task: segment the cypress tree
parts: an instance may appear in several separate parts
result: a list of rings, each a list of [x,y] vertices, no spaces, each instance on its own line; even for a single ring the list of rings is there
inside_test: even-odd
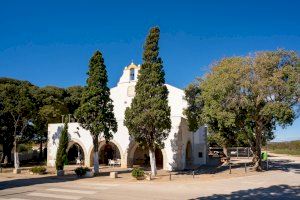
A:
[[[103,134],[106,140],[110,140],[113,137],[112,132],[117,132],[117,123],[113,111],[113,103],[110,97],[110,90],[107,85],[108,81],[107,73],[106,68],[102,54],[97,50],[90,60],[89,65],[88,77],[87,81],[87,85],[84,90],[81,98],[80,107],[77,109],[75,114],[81,126],[89,131],[93,139],[94,153],[94,173],[97,174],[99,173],[99,163],[98,146],[99,144],[98,139],[100,134]]]
[[[135,87],[136,94],[131,103],[131,107],[126,109],[125,114],[125,118],[124,125],[128,128],[130,136],[134,138],[137,143],[141,146],[149,149],[150,162],[151,166],[151,171],[154,176],[157,174],[155,156],[155,149],[160,149],[164,147],[164,140],[166,139],[171,128],[170,112],[170,108],[168,105],[168,91],[165,85],[165,74],[163,68],[162,61],[159,55],[159,49],[158,44],[160,31],[158,27],[155,27],[151,29],[144,45],[143,62],[140,71],[139,69],[138,81]]]
[[[56,159],[56,169],[58,170],[62,170],[64,169],[64,165],[67,163],[67,154],[66,150],[67,150],[69,140],[68,135],[68,126],[67,122],[65,122],[63,130],[62,130],[59,142],[59,145],[57,150]]]

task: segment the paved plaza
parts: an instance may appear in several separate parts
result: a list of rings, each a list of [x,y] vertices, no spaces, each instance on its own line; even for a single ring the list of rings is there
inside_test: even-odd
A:
[[[258,173],[248,171],[245,173],[243,168],[232,168],[232,175],[227,169],[213,173],[200,173],[195,175],[194,178],[188,172],[184,173],[172,173],[172,179],[170,182],[168,174],[161,172],[157,179],[150,181],[137,181],[132,179],[129,173],[124,172],[118,179],[111,179],[107,176],[103,176],[91,178],[79,179],[72,175],[61,178],[53,175],[41,176],[35,176],[27,174],[15,175],[8,173],[2,173],[0,177],[0,200],[24,200],[63,199],[77,200],[84,199],[117,199],[300,199],[300,157],[282,156],[276,155],[270,158],[270,170],[265,172]]]

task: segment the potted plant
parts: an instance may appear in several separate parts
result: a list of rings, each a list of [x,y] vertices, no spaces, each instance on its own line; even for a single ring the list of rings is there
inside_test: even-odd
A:
[[[31,175],[32,174],[36,174],[40,175],[45,174],[47,169],[45,168],[47,167],[41,166],[34,166],[36,167],[32,167],[30,170]]]
[[[64,165],[68,164],[67,163],[67,152],[66,152],[69,140],[68,139],[68,126],[67,122],[66,122],[60,136],[59,145],[57,150],[56,159],[56,164],[57,176],[63,176],[64,174]]]
[[[82,176],[87,177],[92,177],[93,175],[91,170],[87,167],[78,167],[74,170],[76,174],[78,177],[84,177]]]
[[[146,177],[144,177],[145,174],[143,169],[139,168],[134,168],[132,171],[132,176],[138,180],[142,180]]]

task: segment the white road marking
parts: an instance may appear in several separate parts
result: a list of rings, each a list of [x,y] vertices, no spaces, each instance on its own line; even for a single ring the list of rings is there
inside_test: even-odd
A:
[[[88,189],[99,190],[106,190],[110,188],[106,187],[92,186],[86,185],[63,185],[60,187],[67,188],[74,188],[85,189],[90,190]]]
[[[0,198],[0,200],[27,200],[29,199],[17,198]]]
[[[78,200],[82,198],[81,196],[77,196],[63,195],[59,195],[55,194],[43,193],[33,192],[26,195],[30,196],[43,197],[54,198],[63,199]]]
[[[97,192],[95,191],[79,190],[66,189],[58,188],[50,188],[46,190],[50,191],[59,192],[71,193],[84,194],[94,194]]]
[[[94,183],[88,182],[90,183],[80,183],[81,185],[96,186],[100,186],[111,187],[115,187],[120,185],[116,184],[112,184],[98,183]]]

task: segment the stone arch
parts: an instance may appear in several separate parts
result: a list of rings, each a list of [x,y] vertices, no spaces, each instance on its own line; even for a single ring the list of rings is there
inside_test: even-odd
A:
[[[119,143],[114,140],[111,140],[107,142],[110,143],[114,145],[117,149],[119,151],[121,162],[122,163],[124,159],[124,155],[121,147]],[[93,166],[93,156],[94,148],[92,145],[89,151],[89,158],[90,166]],[[98,152],[106,145],[106,141],[105,140],[101,140],[99,143],[98,148]],[[99,157],[100,159],[100,155],[99,153]]]
[[[134,162],[134,158],[135,152],[136,151],[138,147],[138,143],[134,141],[133,141],[131,142],[130,143],[126,154],[127,162],[127,167],[133,167]],[[163,160],[162,163],[163,166],[161,167],[165,170],[168,170],[168,163],[166,151],[165,149],[160,149],[162,156]]]
[[[86,166],[89,166],[89,160],[87,158],[88,156],[87,151],[84,144],[79,140],[75,139],[71,139],[68,144],[68,146],[66,152],[67,150],[67,154],[74,145],[78,145],[81,149],[83,154],[82,156],[83,160],[83,164]]]

